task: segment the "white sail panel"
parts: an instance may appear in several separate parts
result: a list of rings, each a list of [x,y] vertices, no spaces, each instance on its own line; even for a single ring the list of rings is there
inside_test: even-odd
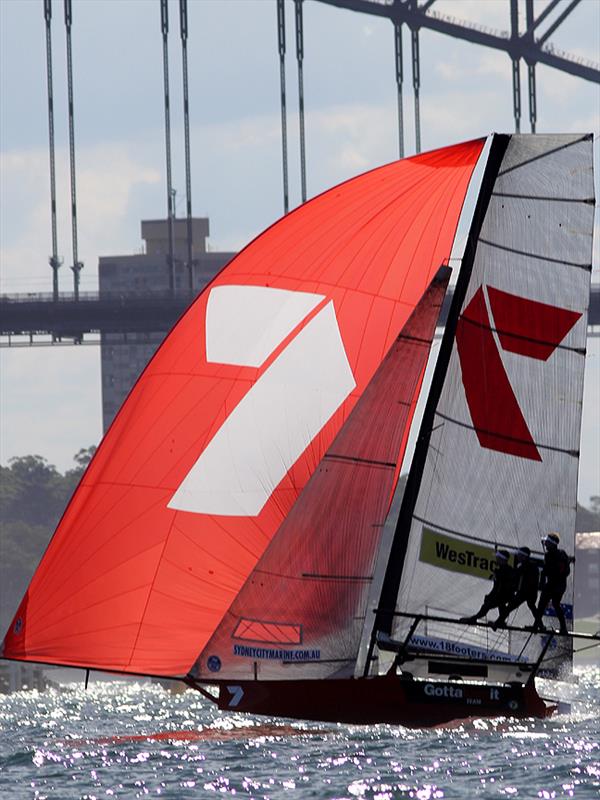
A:
[[[578,463],[593,222],[592,142],[589,136],[512,136],[502,163],[482,227],[469,286],[462,307],[448,369],[436,411],[419,492],[408,537],[396,610],[414,614],[463,616],[475,613],[488,590],[494,549],[527,546],[541,558],[540,538],[549,531],[559,531],[563,550],[573,556]],[[457,654],[460,645],[531,660],[538,654],[542,637],[463,627],[431,622],[416,631],[442,643],[435,646]],[[404,639],[413,620],[396,617],[394,639]],[[515,625],[531,624],[531,613],[523,606],[511,618]],[[572,607],[572,576],[562,602]],[[555,664],[562,660],[556,646],[551,654]]]
[[[234,409],[192,468],[169,502],[170,508],[197,513],[238,516],[257,516],[285,474],[354,388],[356,384],[344,348],[332,303],[328,303],[300,332],[280,354]]]
[[[211,289],[208,300],[206,314],[206,341],[207,361],[242,366],[260,367],[266,359],[318,304],[325,299],[323,295],[260,286],[222,285]]]

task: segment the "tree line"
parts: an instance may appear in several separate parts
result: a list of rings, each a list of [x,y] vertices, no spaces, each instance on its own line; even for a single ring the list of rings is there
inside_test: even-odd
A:
[[[74,457],[74,467],[62,473],[40,455],[29,455],[11,459],[6,466],[0,467],[0,641],[9,624],[68,502],[96,448],[92,446],[80,449]]]

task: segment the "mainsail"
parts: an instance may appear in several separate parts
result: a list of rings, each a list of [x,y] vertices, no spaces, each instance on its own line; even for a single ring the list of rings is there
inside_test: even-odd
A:
[[[512,675],[520,677],[518,661],[536,661],[545,639],[526,633],[459,626],[437,620],[427,621],[409,638],[415,616],[434,617],[471,615],[489,588],[495,549],[527,546],[541,559],[541,539],[548,531],[560,532],[562,548],[573,557],[578,465],[593,224],[592,137],[571,135],[514,136],[495,142],[501,162],[474,242],[471,264],[464,263],[455,294],[456,314],[444,333],[449,356],[434,376],[436,397],[425,414],[382,589],[373,606],[380,605],[375,630],[368,623],[364,634],[372,649],[379,632],[408,643],[413,650],[431,654],[430,658],[408,667],[413,674],[443,673],[435,655],[510,661]],[[546,674],[557,676],[570,660],[572,645],[553,642],[546,658]],[[533,623],[526,605],[515,612],[513,625],[520,627]],[[572,574],[563,600],[568,619],[572,620],[573,587]],[[449,670],[461,672],[455,663]]]
[[[233,259],[184,314],[140,377],[99,448],[74,495],[35,574],[5,638],[1,654],[8,658],[152,675],[183,676],[190,670],[302,492],[450,253],[469,180],[484,145],[481,139],[402,160],[355,178],[315,198],[276,223]]]

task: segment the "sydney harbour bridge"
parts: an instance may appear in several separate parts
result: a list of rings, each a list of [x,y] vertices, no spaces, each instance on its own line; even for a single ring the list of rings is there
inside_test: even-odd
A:
[[[79,259],[76,179],[75,114],[72,43],[76,28],[71,0],[40,0],[40,12],[44,17],[46,36],[46,65],[51,203],[49,213],[52,252],[49,258],[48,293],[0,295],[0,346],[98,343],[98,334],[168,331],[193,297],[191,276],[188,289],[176,288],[173,277],[177,265],[171,237],[165,267],[171,277],[168,292],[125,296],[80,292],[80,275],[83,264]],[[306,201],[306,150],[304,104],[304,40],[303,11],[305,3],[322,3],[339,8],[340,12],[371,15],[388,20],[393,34],[395,82],[397,93],[398,156],[405,156],[405,78],[412,93],[415,149],[421,151],[420,79],[421,61],[419,43],[421,30],[430,30],[474,45],[504,52],[512,65],[512,106],[515,131],[536,130],[537,116],[536,66],[540,64],[596,84],[600,83],[600,65],[556,48],[551,36],[576,9],[582,0],[550,0],[537,15],[533,0],[524,0],[525,24],[519,14],[519,0],[506,0],[511,28],[503,32],[445,14],[445,4],[437,0],[263,0],[271,3],[278,30],[272,46],[277,49],[280,78],[282,192],[284,214],[289,212],[286,59],[296,56],[301,200]],[[159,0],[162,43],[165,138],[166,220],[170,223],[175,217],[171,162],[171,106],[169,64],[169,44],[181,48],[185,171],[186,177],[187,259],[178,265],[192,274],[192,194],[190,163],[189,106],[188,71],[188,48],[193,40],[193,32],[188,29],[187,0],[169,4],[168,0]],[[59,293],[58,272],[62,263],[57,251],[56,187],[55,164],[52,26],[64,22],[66,38],[70,174],[70,197],[73,291]],[[600,334],[600,285],[594,285],[591,292],[588,326],[589,335]],[[294,25],[295,53],[286,53],[286,25]],[[169,21],[169,8],[178,10],[178,19]],[[405,76],[405,58],[410,65],[410,75]]]

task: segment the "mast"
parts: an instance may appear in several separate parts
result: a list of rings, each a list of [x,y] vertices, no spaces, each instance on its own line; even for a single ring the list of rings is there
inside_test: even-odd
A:
[[[466,244],[461,267],[439,352],[412,462],[392,542],[382,587],[365,667],[367,676],[378,631],[391,635],[396,600],[400,585],[411,523],[420,488],[436,410],[445,380],[453,346],[457,324],[472,272],[478,239],[501,163],[511,136],[504,134],[493,134],[488,158],[483,177]]]

